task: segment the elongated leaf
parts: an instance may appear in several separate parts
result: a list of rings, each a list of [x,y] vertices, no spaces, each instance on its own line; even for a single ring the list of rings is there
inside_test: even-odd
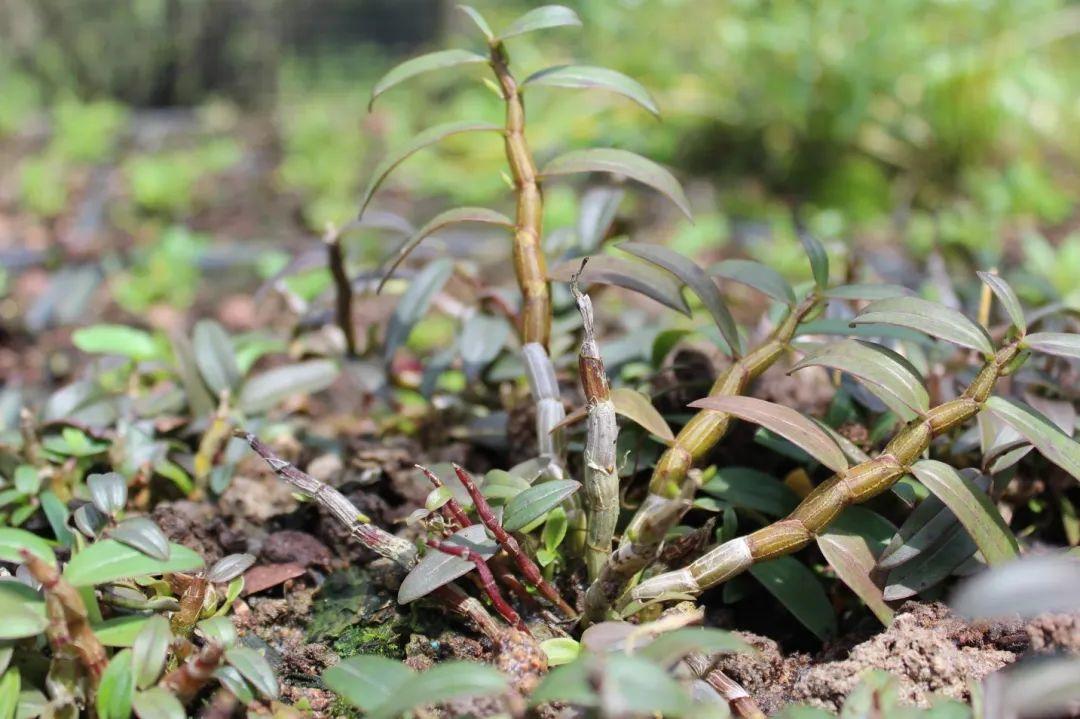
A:
[[[154,684],[159,677],[164,666],[172,636],[168,620],[164,616],[157,615],[152,617],[145,623],[134,641],[132,648],[136,679],[136,684],[140,689],[144,689]]]
[[[1064,433],[1046,417],[1027,405],[992,395],[986,402],[986,408],[1002,421],[1011,426],[1038,449],[1042,455],[1080,481],[1080,444]]]
[[[921,460],[912,466],[913,474],[949,507],[971,536],[988,563],[992,565],[1008,561],[1016,557],[1019,550],[1015,537],[1008,528],[986,493],[947,464],[933,460]]]
[[[323,673],[322,678],[326,685],[348,703],[367,712],[371,711],[403,689],[417,675],[411,669],[401,662],[377,655],[361,655],[348,658]]]
[[[72,335],[72,342],[78,349],[88,353],[120,355],[138,361],[153,358],[160,353],[152,336],[148,332],[122,325],[100,324],[76,329]]]
[[[1080,359],[1080,334],[1048,332],[1041,332],[1028,335],[1023,342],[1030,350],[1072,359]]]
[[[504,318],[475,312],[462,325],[459,341],[461,355],[468,371],[480,368],[495,359],[503,348],[511,333],[511,326]]]
[[[0,679],[0,719],[17,719],[17,711],[24,708],[21,701],[21,675],[17,667],[4,670]]]
[[[32,637],[42,633],[48,626],[44,603],[39,594],[30,587],[15,581],[0,582],[0,610],[3,614],[4,620],[0,625],[0,641],[5,641]]]
[[[185,719],[187,714],[181,702],[168,690],[158,687],[154,687],[137,693],[133,702],[133,708],[139,719]]]
[[[701,488],[703,492],[720,499],[736,507],[758,511],[774,517],[785,516],[796,507],[800,499],[789,487],[779,480],[761,471],[743,467],[722,467]]]
[[[109,535],[111,538],[128,546],[136,549],[156,559],[165,560],[169,558],[170,547],[167,538],[157,524],[147,517],[133,517],[123,521],[112,530]]]
[[[514,221],[499,212],[480,207],[464,207],[449,210],[441,213],[431,220],[405,241],[382,271],[382,276],[376,292],[380,292],[402,261],[426,238],[448,226],[461,223],[475,223],[496,225],[508,228],[514,228]]]
[[[469,64],[484,63],[488,61],[487,57],[470,51],[459,49],[449,49],[425,54],[406,61],[396,66],[389,71],[374,85],[369,103],[369,110],[376,98],[395,86],[418,75],[438,70]]]
[[[137,638],[151,617],[143,615],[119,615],[93,624],[92,629],[94,634],[102,644],[108,647],[129,648],[133,647]],[[175,598],[159,598],[155,603],[168,604],[171,608],[175,608],[179,605]]]
[[[660,192],[669,198],[688,218],[692,219],[689,202],[678,180],[665,168],[653,161],[631,152],[612,148],[594,148],[571,151],[557,157],[549,162],[541,174],[548,177],[553,176],[593,172],[603,172],[627,176]]]
[[[363,193],[357,217],[362,217],[374,194],[385,180],[391,171],[413,154],[448,137],[459,134],[475,132],[502,132],[502,128],[494,124],[484,123],[459,122],[438,125],[418,133],[412,140],[380,162]]]
[[[711,314],[724,339],[737,355],[741,356],[743,349],[736,325],[714,281],[695,263],[683,255],[660,245],[630,242],[624,242],[617,246],[621,249],[666,269],[685,283],[699,298]]]
[[[690,403],[691,407],[729,413],[741,419],[758,424],[790,441],[835,472],[844,472],[849,465],[843,452],[837,444],[811,420],[795,410],[781,405],[750,397],[738,396],[712,396]]]
[[[1080,558],[1065,553],[1030,556],[993,568],[970,579],[957,592],[950,603],[958,614],[975,619],[1003,618],[1019,614],[1022,618],[1029,619],[1048,612],[1074,612],[1080,609]]]
[[[338,365],[330,360],[310,360],[303,362],[277,367],[255,375],[245,382],[239,397],[239,405],[245,413],[255,414],[267,411],[288,397],[298,394],[311,394],[327,388],[335,381],[339,373]]]
[[[215,406],[215,402],[208,391],[198,367],[193,347],[191,342],[186,335],[178,331],[170,333],[170,341],[176,362],[178,374],[183,387],[190,411],[196,417],[203,417],[212,412]]]
[[[483,696],[500,694],[508,690],[508,684],[502,674],[489,665],[463,661],[448,661],[437,665],[420,674],[409,682],[408,691],[399,691],[367,713],[368,719],[392,719],[414,708],[468,696]]]
[[[1007,313],[1013,325],[1022,335],[1026,333],[1027,327],[1020,301],[1010,285],[998,275],[980,271],[976,274],[992,291]]]
[[[921,380],[910,365],[897,355],[877,345],[850,339],[826,345],[823,349],[804,358],[793,367],[792,371],[815,365],[823,366],[849,373],[877,389],[875,393],[891,409],[906,420],[925,415],[929,408],[929,397]]]
[[[988,356],[993,354],[994,348],[986,331],[959,312],[943,305],[916,297],[883,299],[872,303],[851,322],[855,325],[877,323],[905,327],[925,333],[934,337],[976,350]]]
[[[263,696],[269,699],[276,699],[279,692],[279,685],[276,677],[266,658],[258,652],[248,647],[236,646],[227,650],[225,656],[227,662],[239,671],[242,676]]]
[[[550,269],[548,274],[552,280],[570,282],[573,275],[581,270],[579,279],[583,290],[593,283],[614,285],[642,294],[676,311],[688,316],[692,313],[682,294],[682,283],[669,272],[653,265],[608,255],[593,255],[582,271],[580,257],[565,261]]]
[[[440,258],[425,266],[416,276],[398,301],[388,326],[383,357],[389,361],[400,346],[405,343],[413,327],[426,312],[434,298],[453,274],[453,261],[447,258]]]
[[[96,701],[97,715],[102,719],[126,719],[130,716],[135,687],[135,680],[132,664],[132,650],[125,649],[112,657],[101,677],[97,692]]]
[[[817,545],[837,575],[867,606],[884,625],[888,626],[892,622],[893,611],[885,601],[881,590],[870,576],[875,567],[875,558],[866,539],[860,535],[829,531],[817,537]]]
[[[554,480],[532,486],[518,494],[507,504],[503,518],[503,526],[508,531],[517,531],[524,528],[556,507],[581,488],[581,484],[574,480]]]
[[[928,550],[923,552],[889,572],[883,594],[884,598],[890,602],[909,598],[943,581],[976,553],[977,547],[962,525],[957,522]]]
[[[789,305],[794,304],[796,300],[794,292],[789,283],[777,272],[768,266],[749,260],[731,259],[717,263],[710,268],[710,272],[715,276],[749,286],[779,301]]]
[[[68,582],[77,587],[97,585],[125,578],[192,570],[203,566],[203,561],[200,555],[185,546],[173,543],[169,545],[169,560],[161,561],[111,539],[104,539],[92,544],[76,554],[64,568],[63,575]]]
[[[944,536],[953,531],[958,524],[956,517],[940,499],[931,494],[916,506],[906,519],[878,559],[878,567],[882,569],[892,569],[935,547]]]
[[[915,294],[910,290],[900,285],[880,284],[852,284],[838,286],[824,291],[824,296],[833,299],[846,299],[871,301],[896,297],[909,296]]]
[[[553,4],[539,7],[532,10],[519,17],[498,36],[499,41],[530,32],[550,28],[565,26],[581,26],[581,20],[574,11],[567,7]]]
[[[193,334],[193,346],[196,364],[203,379],[216,396],[225,391],[235,392],[242,376],[236,361],[233,345],[227,334],[220,324],[212,320],[202,320],[196,324]]]
[[[795,558],[783,556],[768,561],[756,563],[749,569],[750,573],[768,589],[793,615],[816,636],[823,641],[835,635],[837,629],[835,616],[831,605],[820,582],[814,574]]]
[[[22,564],[23,560],[20,552],[24,550],[54,565],[56,561],[55,555],[49,543],[45,540],[33,533],[22,529],[7,527],[0,527],[0,561]]]
[[[486,20],[481,13],[471,6],[467,5],[457,5],[458,9],[467,15],[473,22],[481,32],[487,41],[492,42],[495,38],[494,33]]]
[[[818,289],[823,290],[827,287],[829,278],[829,264],[827,252],[819,240],[808,232],[799,232],[799,238],[807,254],[811,267],[813,278]]]
[[[617,71],[602,67],[579,65],[563,65],[540,70],[524,80],[523,85],[537,85],[572,88],[597,88],[611,91],[629,98],[654,115],[659,117],[660,113],[656,103],[645,88],[635,80]]]
[[[666,669],[672,668],[677,662],[690,653],[703,653],[710,656],[719,653],[739,653],[756,654],[757,650],[745,641],[727,631],[712,628],[688,627],[664,633],[639,650],[635,654],[659,664]]]
[[[626,417],[670,444],[675,438],[674,434],[667,422],[651,403],[650,399],[641,393],[630,388],[613,388],[611,392],[611,399],[616,412]]]
[[[398,592],[398,603],[407,604],[464,575],[475,568],[473,562],[434,550],[429,550],[403,580]],[[445,541],[465,546],[485,559],[498,552],[498,545],[487,537],[484,527],[477,523],[456,532]]]

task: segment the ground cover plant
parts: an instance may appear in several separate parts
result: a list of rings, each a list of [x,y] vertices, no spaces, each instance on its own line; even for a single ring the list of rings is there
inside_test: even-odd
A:
[[[608,143],[610,131],[568,142],[544,129],[545,116],[614,105],[643,115],[640,133],[661,132],[665,109],[638,79],[593,63],[588,44],[568,63],[557,40],[604,12],[543,4],[514,15],[495,7],[455,9],[462,45],[409,58],[370,83],[369,120],[426,82],[483,102],[446,102],[415,136],[379,145],[347,136],[314,104],[280,128],[276,147],[220,106],[144,142],[127,111],[112,103],[57,102],[48,140],[27,151],[0,198],[18,203],[10,224],[58,240],[3,248],[0,466],[0,717],[367,716],[996,717],[1069,715],[1080,701],[1080,442],[1076,441],[1080,322],[1067,277],[1075,242],[1062,211],[1036,212],[1043,234],[1004,254],[960,251],[947,226],[961,205],[937,208],[949,171],[906,162],[911,201],[943,228],[900,272],[880,245],[836,242],[827,211],[773,204],[788,215],[772,239],[735,250],[715,240],[687,172]],[[399,173],[439,174],[441,152],[459,156],[461,190],[400,198]],[[844,146],[840,133],[815,125],[800,141],[799,167],[819,144]],[[298,241],[217,243],[222,231],[280,234]],[[804,181],[797,166],[779,184]]]

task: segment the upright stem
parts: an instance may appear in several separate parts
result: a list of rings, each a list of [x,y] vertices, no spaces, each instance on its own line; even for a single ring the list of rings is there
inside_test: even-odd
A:
[[[498,612],[506,621],[519,630],[527,634],[531,634],[522,619],[502,595],[495,581],[494,576],[483,557],[467,548],[447,542],[438,542],[429,539],[427,544],[430,548],[443,553],[461,558],[474,564],[480,579],[481,586]]]
[[[346,271],[340,231],[332,225],[328,225],[324,238],[327,249],[327,260],[335,286],[335,309],[336,321],[343,333],[346,346],[346,353],[348,357],[356,357],[356,340],[352,309],[353,305],[353,293],[351,284]]]
[[[728,431],[733,421],[732,415],[722,412],[704,410],[695,415],[682,429],[658,461],[650,482],[648,495],[624,533],[619,549],[613,554],[587,592],[585,614],[589,622],[603,618],[634,576],[655,559],[664,537],[689,508],[694,488],[687,480],[688,471],[713,448]],[[780,358],[794,336],[799,324],[820,305],[821,299],[816,293],[811,293],[790,311],[764,342],[736,361],[719,376],[709,394],[731,396],[741,394],[751,382]]]
[[[498,41],[490,49],[491,65],[500,87],[506,107],[505,136],[505,150],[517,197],[516,223],[513,250],[514,268],[523,298],[521,329],[523,343],[537,342],[547,350],[551,327],[551,304],[545,257],[541,246],[543,203],[536,166],[525,135],[525,111],[517,82],[509,68],[509,58],[504,44]]]
[[[886,446],[881,454],[832,477],[816,487],[789,516],[750,534],[724,543],[682,569],[651,577],[633,591],[634,599],[647,600],[669,592],[697,593],[732,578],[756,563],[794,552],[804,547],[831,524],[845,507],[862,502],[885,491],[910,471],[910,467],[928,448],[933,438],[949,431],[976,415],[982,408],[998,378],[1014,371],[1020,350],[1016,341],[1002,347],[983,367],[961,396],[931,409],[924,416],[909,423]]]
[[[608,379],[593,328],[593,311],[590,298],[579,290],[576,275],[571,285],[582,318],[584,335],[579,354],[579,376],[587,402],[586,441],[584,452],[584,485],[587,513],[585,557],[589,580],[596,580],[611,553],[611,545],[619,512],[619,482],[616,466],[617,423],[614,405],[611,400]]]

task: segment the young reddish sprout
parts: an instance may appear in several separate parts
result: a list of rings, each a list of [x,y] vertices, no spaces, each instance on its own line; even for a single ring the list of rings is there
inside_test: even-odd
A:
[[[444,516],[452,525],[456,525],[460,529],[473,525],[473,522],[469,518],[458,502],[452,496],[442,507]],[[418,464],[413,466],[422,471],[436,489],[443,488],[444,484],[441,479],[427,468]]]
[[[458,465],[453,464],[455,472],[473,501],[480,521],[492,534],[496,541],[511,557],[528,582],[534,586],[542,595],[558,607],[563,614],[569,618],[576,618],[576,613],[551,584],[544,579],[538,566],[521,548],[517,540],[504,529],[469,473]]]
[[[167,674],[160,682],[160,686],[169,690],[184,704],[193,700],[198,693],[213,677],[214,672],[222,662],[224,651],[222,645],[216,642],[210,642],[185,662]]]
[[[473,563],[480,578],[481,586],[491,601],[497,612],[510,624],[521,631],[531,634],[522,619],[502,595],[491,571],[483,557],[465,547],[447,542],[439,542],[432,540],[427,540],[427,546],[440,552],[458,557]]]

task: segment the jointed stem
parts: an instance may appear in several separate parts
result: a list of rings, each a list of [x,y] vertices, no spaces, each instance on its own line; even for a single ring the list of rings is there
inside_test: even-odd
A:
[[[702,458],[726,434],[734,418],[725,412],[705,410],[695,415],[680,431],[672,445],[660,456],[650,482],[649,493],[624,533],[619,549],[613,554],[587,592],[585,615],[589,622],[601,620],[634,576],[655,559],[663,538],[689,508],[694,489],[687,476],[694,463]],[[742,393],[752,381],[779,359],[794,336],[798,326],[822,301],[816,293],[812,293],[790,311],[765,341],[736,361],[718,377],[710,391],[711,395],[737,395]]]
[[[530,633],[522,619],[502,595],[496,583],[493,575],[484,558],[465,547],[446,542],[439,542],[428,540],[427,545],[432,549],[464,559],[473,563],[480,578],[481,586],[498,612],[505,620],[516,628],[526,633]]]
[[[215,641],[204,646],[199,652],[161,679],[160,686],[168,690],[185,704],[192,700],[198,693],[213,677],[213,673],[221,662],[223,655],[223,646]]]
[[[328,263],[335,286],[335,318],[344,335],[347,357],[356,357],[356,340],[352,314],[353,300],[352,286],[346,270],[343,250],[341,244],[341,232],[332,225],[328,225],[324,238],[327,249]]]
[[[680,570],[659,575],[644,582],[633,591],[634,598],[641,600],[653,598],[669,592],[696,593],[732,578],[755,563],[791,553],[804,547],[829,526],[845,507],[862,502],[886,490],[907,473],[935,437],[949,431],[977,414],[987,399],[997,379],[1015,370],[1019,347],[1015,341],[1001,348],[985,365],[960,397],[930,409],[925,416],[911,422],[888,443],[881,454],[827,480],[815,488],[788,517],[752,533],[726,542]]]
[[[506,107],[505,136],[505,150],[517,196],[516,224],[513,249],[514,267],[523,297],[521,328],[523,343],[537,342],[547,350],[551,327],[551,304],[545,257],[541,246],[543,203],[536,166],[525,136],[525,111],[517,82],[509,68],[509,58],[505,47],[500,41],[490,47],[491,65],[501,89]]]
[[[517,540],[504,529],[479,489],[467,471],[455,464],[455,472],[472,499],[479,519],[516,564],[528,582],[534,586],[547,599],[554,604],[568,617],[573,618],[576,614],[573,609],[561,596],[558,592],[542,575],[538,566],[521,548]]]
[[[589,579],[596,579],[611,553],[611,545],[619,512],[619,482],[616,466],[617,423],[615,409],[611,400],[607,375],[595,336],[591,299],[578,289],[576,275],[571,285],[583,321],[584,335],[579,355],[579,374],[587,404],[586,441],[584,452],[584,485],[587,513],[587,527],[585,557]]]

